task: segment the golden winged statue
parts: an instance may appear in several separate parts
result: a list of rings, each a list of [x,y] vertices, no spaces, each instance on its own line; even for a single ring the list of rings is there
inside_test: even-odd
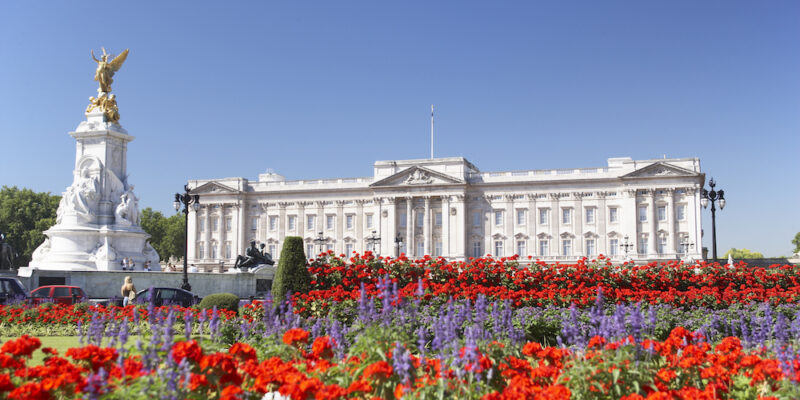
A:
[[[127,49],[114,58],[112,54],[107,54],[105,49],[102,48],[103,53],[99,61],[96,57],[91,49],[91,55],[94,61],[98,64],[94,79],[99,82],[99,86],[98,93],[107,93],[111,92],[111,85],[113,82],[113,74],[120,69],[127,57],[129,50]],[[114,59],[109,61],[109,57]]]

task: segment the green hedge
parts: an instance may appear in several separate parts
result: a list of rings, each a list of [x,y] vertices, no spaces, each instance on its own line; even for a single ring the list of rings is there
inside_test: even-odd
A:
[[[301,237],[293,236],[289,236],[285,238],[272,286],[272,295],[276,305],[282,302],[288,292],[297,293],[307,293],[310,287],[311,277],[307,267],[307,260],[304,250],[303,241]]]
[[[209,309],[215,306],[219,309],[224,309],[236,312],[238,312],[239,299],[236,295],[229,293],[217,293],[209,295],[202,299],[199,305],[200,309]]]

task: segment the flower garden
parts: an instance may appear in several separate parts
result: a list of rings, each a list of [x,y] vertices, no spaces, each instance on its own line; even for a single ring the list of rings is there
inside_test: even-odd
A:
[[[548,264],[529,260],[480,258],[459,263],[438,259],[380,259],[368,254],[345,259],[326,253],[310,263],[311,290],[281,299],[266,298],[241,307],[238,311],[173,307],[61,305],[0,305],[0,336],[15,338],[0,344],[0,399],[146,399],[322,399],[423,398],[452,399],[799,399],[800,391],[800,267],[790,265],[755,268],[742,263],[732,266],[711,263],[685,264],[678,262],[615,266],[602,257],[573,264]],[[55,335],[76,335],[79,345],[72,348],[42,347],[42,340]],[[41,362],[32,362],[34,351],[45,354]]]

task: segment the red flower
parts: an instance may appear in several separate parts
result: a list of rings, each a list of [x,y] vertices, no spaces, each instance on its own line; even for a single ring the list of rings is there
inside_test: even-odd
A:
[[[391,375],[393,371],[392,366],[388,362],[384,361],[379,361],[370,365],[364,370],[363,375],[364,379],[369,379],[374,376],[379,380],[382,379],[388,379]]]
[[[13,390],[15,387],[11,382],[10,380],[10,376],[7,374],[0,374],[0,392],[5,392]]]
[[[30,357],[33,352],[41,346],[41,341],[37,338],[31,337],[26,334],[17,339],[8,341],[9,342],[4,343],[0,351],[10,354],[16,357],[22,356],[25,357]]]
[[[220,400],[236,400],[240,399],[239,395],[245,392],[238,386],[231,385],[224,388],[221,394]]]
[[[249,345],[244,343],[237,342],[230,348],[228,353],[238,360],[243,361],[253,360],[257,361],[257,357],[256,350]]]
[[[196,363],[202,359],[203,353],[202,349],[195,340],[188,341],[178,342],[173,345],[172,352],[172,357],[176,363],[180,363],[184,358],[188,358]]]
[[[315,357],[319,358],[330,359],[333,357],[332,344],[333,339],[326,336],[316,338],[312,345],[312,353]]]
[[[297,347],[301,344],[307,343],[310,333],[300,328],[294,328],[285,332],[283,336],[283,342],[288,345]]]
[[[44,389],[41,383],[37,382],[33,382],[20,386],[9,393],[8,398],[10,400],[47,400],[51,399],[50,393]]]

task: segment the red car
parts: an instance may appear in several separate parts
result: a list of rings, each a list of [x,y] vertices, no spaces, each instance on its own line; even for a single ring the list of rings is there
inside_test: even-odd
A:
[[[78,302],[83,302],[89,299],[88,297],[80,287],[75,286],[54,285],[50,286],[42,286],[32,291],[30,297],[34,304],[38,304],[51,299],[53,303],[60,304],[71,305]]]

